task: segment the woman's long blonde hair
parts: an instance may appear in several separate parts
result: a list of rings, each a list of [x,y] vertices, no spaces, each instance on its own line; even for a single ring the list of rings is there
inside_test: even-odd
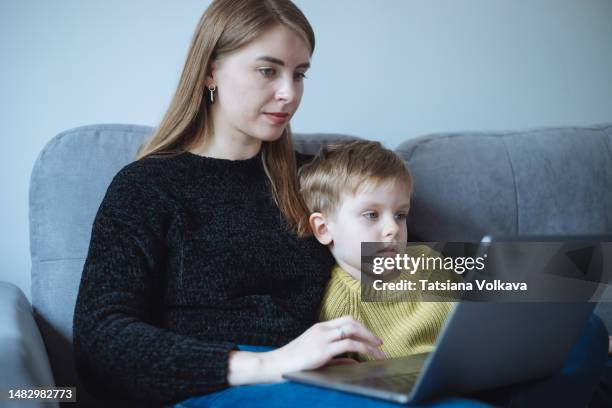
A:
[[[304,15],[290,0],[214,0],[201,17],[191,42],[186,61],[174,96],[161,122],[152,135],[139,149],[136,160],[151,156],[175,154],[185,151],[209,137],[213,128],[207,97],[205,81],[212,62],[224,55],[245,45],[274,25],[281,24],[291,29],[303,38],[310,46],[312,56],[315,45],[315,38],[312,28]],[[309,227],[303,223],[303,215],[307,209],[298,191],[297,172],[290,128],[288,124],[280,138],[272,142],[264,142],[262,146],[262,157],[264,168],[270,183],[274,199],[289,226],[303,235]]]

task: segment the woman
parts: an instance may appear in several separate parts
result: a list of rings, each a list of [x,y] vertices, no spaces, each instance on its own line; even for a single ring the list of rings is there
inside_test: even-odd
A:
[[[314,239],[299,239],[292,229],[306,228],[297,222],[304,208],[296,188],[296,161],[288,122],[299,106],[303,91],[303,81],[314,47],[314,33],[302,13],[289,1],[214,1],[199,21],[178,87],[167,113],[152,137],[141,148],[137,160],[116,174],[97,213],[76,306],[74,322],[74,345],[78,370],[87,387],[101,398],[115,397],[166,403],[236,385],[279,380],[284,372],[320,367],[339,354],[355,351],[383,358],[378,339],[350,317],[316,325],[316,311],[334,259]],[[258,353],[237,350],[236,344],[284,346],[272,352]]]
[[[261,402],[263,406],[286,405],[292,397],[301,404],[387,406],[383,402],[287,383],[230,387],[237,385],[276,382],[286,372],[321,367],[346,352],[366,353],[381,360],[380,340],[349,316],[316,324],[317,309],[334,259],[313,239],[299,239],[295,232],[307,228],[298,221],[305,208],[296,188],[296,158],[293,151],[289,121],[298,108],[303,92],[303,82],[315,44],[313,31],[303,14],[288,0],[215,0],[203,15],[196,30],[178,87],[167,113],[150,139],[142,146],[136,161],[123,168],[113,179],[96,215],[74,315],[74,346],[77,369],[87,389],[102,399],[126,399],[149,404],[168,405],[190,398],[183,406]]]

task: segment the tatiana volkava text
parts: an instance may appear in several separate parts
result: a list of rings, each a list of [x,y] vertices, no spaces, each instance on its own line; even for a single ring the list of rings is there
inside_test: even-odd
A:
[[[500,280],[494,280],[490,281],[484,280],[475,280],[475,282],[455,282],[448,280],[444,282],[438,281],[418,280],[418,282],[406,280],[405,279],[393,282],[384,282],[381,280],[375,280],[373,283],[373,288],[378,291],[388,290],[395,291],[409,291],[413,290],[434,291],[471,291],[475,290],[498,291],[527,291],[527,284],[524,282],[504,282]]]

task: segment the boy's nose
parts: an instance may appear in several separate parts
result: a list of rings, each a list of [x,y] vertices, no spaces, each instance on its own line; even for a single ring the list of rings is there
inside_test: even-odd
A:
[[[395,220],[387,221],[383,229],[383,238],[386,239],[394,239],[397,235],[399,231],[399,227]]]

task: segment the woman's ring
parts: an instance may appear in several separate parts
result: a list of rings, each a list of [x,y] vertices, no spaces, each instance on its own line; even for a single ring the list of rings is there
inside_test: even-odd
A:
[[[344,331],[343,327],[340,327],[338,328],[340,332],[340,340],[344,340],[346,337],[346,335]]]

